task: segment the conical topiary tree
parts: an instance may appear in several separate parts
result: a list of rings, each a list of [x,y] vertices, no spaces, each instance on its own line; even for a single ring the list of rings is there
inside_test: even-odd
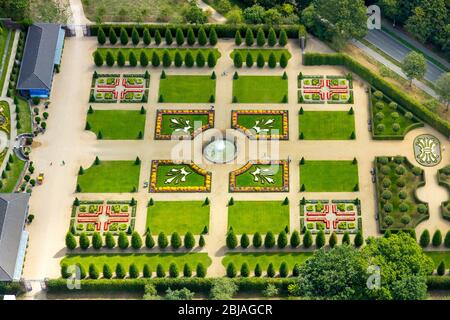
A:
[[[299,246],[300,244],[300,235],[298,231],[296,230],[295,229],[291,235],[290,242],[290,246],[293,248],[295,248]]]
[[[329,246],[332,248],[334,248],[336,245],[338,241],[336,233],[335,234],[334,230],[330,236],[329,241]]]
[[[192,54],[188,49],[185,56],[185,63],[186,67],[190,68],[193,67],[194,63],[194,59]]]
[[[272,232],[270,230],[265,236],[264,240],[264,244],[265,248],[269,249],[274,247],[275,245],[275,238]]]
[[[265,41],[266,41],[264,32],[262,28],[259,28],[257,32],[257,38],[256,43],[257,41],[257,46],[263,46],[265,45]]]
[[[235,34],[235,44],[236,46],[240,46],[242,43],[242,38],[241,34],[239,30],[237,30]]]
[[[194,248],[195,244],[195,239],[192,233],[191,232],[187,232],[184,237],[184,245],[186,249],[190,249]]]
[[[107,279],[111,279],[113,275],[112,272],[112,271],[109,265],[108,264],[104,264],[103,267],[102,271],[103,277],[103,278]]]
[[[149,265],[148,264],[144,264],[143,269],[143,277],[146,278],[151,278],[152,276],[152,272]]]
[[[280,60],[279,63],[281,68],[286,68],[288,63],[288,60],[286,55],[283,51],[280,56]]]
[[[105,235],[105,244],[108,249],[111,249],[115,247],[116,246],[116,242],[112,233],[108,231]]]
[[[104,61],[102,56],[98,51],[97,49],[94,53],[94,62],[97,67],[99,67],[103,65]]]
[[[118,263],[116,266],[115,270],[116,278],[121,279],[125,278],[126,274],[126,273],[125,269],[121,263]]]
[[[169,266],[169,277],[173,278],[177,278],[179,275],[179,273],[178,268],[176,264],[172,262]]]
[[[92,245],[94,249],[99,250],[103,245],[103,240],[99,232],[98,233],[97,231],[93,233],[92,240]]]
[[[312,246],[313,242],[312,236],[310,231],[308,230],[307,229],[303,237],[303,246],[306,248],[310,248]]]
[[[187,44],[191,46],[195,44],[196,40],[196,38],[193,30],[190,26],[188,29],[187,36]]]
[[[182,28],[177,28],[176,33],[176,42],[178,46],[180,46],[184,44],[185,40],[185,38],[182,30],[180,29]]]
[[[136,67],[137,65],[137,59],[135,54],[132,50],[129,54],[129,65],[132,67]]]
[[[249,269],[249,267],[247,263],[245,261],[241,266],[241,268],[240,273],[241,277],[248,277],[250,272]]]
[[[242,66],[243,61],[242,60],[242,56],[239,51],[236,51],[233,59],[234,63],[234,66],[237,68],[241,68]]]
[[[440,230],[436,230],[433,235],[432,240],[432,245],[435,247],[437,247],[441,245],[442,243],[442,235]]]
[[[232,278],[234,278],[236,275],[236,268],[234,264],[234,263],[231,262],[227,265],[226,272],[227,277]]]
[[[90,263],[88,270],[89,274],[89,278],[92,279],[98,279],[99,275],[99,273],[97,267],[92,263]]]
[[[165,33],[165,40],[167,45],[171,45],[173,42],[173,38],[170,28],[166,28]]]
[[[180,248],[181,244],[181,238],[177,232],[173,232],[175,233],[172,233],[170,242],[172,247],[172,248],[176,250]]]
[[[277,64],[276,58],[273,52],[271,52],[269,56],[268,65],[271,68],[275,68]]]
[[[141,237],[138,232],[134,231],[132,234],[131,239],[131,245],[133,249],[140,249],[142,246],[142,241]]]
[[[348,232],[349,231],[345,231],[342,239],[342,244],[345,245],[350,245],[350,236]]]
[[[177,67],[181,67],[183,63],[183,59],[179,51],[177,50],[175,53],[174,61],[174,65]]]
[[[197,55],[196,56],[196,63],[197,67],[200,67],[201,68],[205,66],[205,58],[202,52],[203,51],[198,51]]]
[[[420,237],[419,243],[423,248],[427,247],[430,243],[430,234],[428,230],[426,228],[422,233]]]
[[[278,234],[277,244],[278,248],[282,249],[286,247],[288,243],[288,240],[286,232],[284,230]]]
[[[156,30],[155,32],[154,41],[155,39],[155,44],[159,46],[161,44],[162,40],[161,34],[160,34],[159,30]]]
[[[118,241],[118,245],[120,249],[127,249],[129,246],[129,242],[128,237],[125,232],[121,231],[119,234]]]
[[[111,45],[112,43],[112,45],[116,44],[118,39],[115,31],[114,28],[111,27],[109,30],[109,40]]]
[[[262,238],[260,233],[258,232],[256,232],[253,236],[252,243],[255,248],[257,248],[261,247],[262,243]]]
[[[129,276],[131,279],[135,279],[139,277],[140,275],[139,269],[135,263],[131,263],[129,267]]]
[[[249,28],[247,28],[245,36],[245,42],[247,46],[252,46],[254,43],[254,36],[252,30]]]
[[[273,28],[272,27],[269,29],[268,38],[268,45],[272,47],[276,45],[277,40],[276,38],[276,34]]]
[[[281,29],[279,39],[279,45],[283,47],[286,46],[287,42],[287,35],[285,29]]]
[[[322,229],[317,233],[315,241],[316,245],[316,246],[318,249],[322,248],[325,244],[325,235]]]
[[[129,40],[129,38],[126,30],[124,29],[126,28],[121,28],[120,31],[120,41],[122,45],[127,45]]]
[[[265,65],[265,60],[263,55],[261,54],[263,53],[258,53],[257,58],[257,67],[259,68],[263,68]]]
[[[254,63],[253,56],[250,52],[248,54],[247,52],[246,59],[246,64],[248,68],[249,66],[249,68],[253,66]]]
[[[185,263],[183,269],[183,276],[186,277],[191,277],[192,275],[192,271],[189,265],[190,264]]]
[[[157,239],[158,245],[161,249],[165,249],[168,245],[168,240],[164,232],[160,232],[158,236],[158,241]]]
[[[227,235],[226,240],[227,247],[230,249],[234,249],[236,248],[238,243],[237,238],[233,231],[231,230],[230,230]]]
[[[75,236],[70,232],[69,231],[66,235],[65,241],[66,247],[70,250],[72,250],[76,248],[77,244]]]
[[[209,34],[209,43],[211,46],[215,46],[217,43],[218,39],[216,31],[214,27],[211,27]]]
[[[140,56],[140,64],[143,68],[144,67],[148,66],[149,60],[148,62],[148,58],[145,52],[143,51],[141,51]]]
[[[154,51],[152,55],[152,66],[154,67],[158,67],[160,64],[160,58],[158,54]]]
[[[208,66],[209,68],[213,68],[215,67],[217,62],[215,54],[211,51],[208,54],[208,59],[207,57],[208,62]]]
[[[444,245],[446,248],[450,248],[450,230],[448,230],[445,237],[444,241]]]
[[[151,36],[149,31],[148,28],[144,28],[143,35],[143,43],[147,46],[151,44]]]
[[[262,269],[259,263],[257,263],[255,267],[254,274],[255,277],[260,277],[262,274]]]
[[[106,41],[106,37],[104,31],[102,27],[101,26],[98,30],[97,37],[98,42],[100,45],[104,45]]]
[[[204,263],[198,263],[196,269],[196,277],[201,278],[202,278],[206,277],[206,273],[207,271],[204,265],[202,264]]]
[[[249,245],[250,244],[248,235],[245,233],[241,235],[240,242],[242,248],[246,249]]]
[[[133,26],[132,33],[132,42],[134,46],[138,45],[140,41],[140,37],[138,32],[136,28],[134,27]]]
[[[275,269],[273,263],[269,263],[267,270],[267,276],[272,278],[273,277],[275,276]]]
[[[106,62],[107,66],[111,67],[113,66],[115,62],[115,58],[111,51],[108,50],[106,54]]]
[[[79,245],[82,250],[84,250],[88,249],[90,245],[90,241],[86,233],[84,232],[82,232],[79,237]]]
[[[441,261],[438,266],[437,269],[437,273],[439,276],[443,276],[444,275],[446,270],[445,263],[444,261]]]
[[[203,46],[206,45],[207,42],[207,38],[206,33],[203,27],[201,26],[198,31],[198,41],[199,45]]]
[[[120,49],[117,54],[117,62],[118,66],[122,67],[126,65],[125,64],[126,60],[124,55],[122,51]]]
[[[162,265],[162,264],[159,263],[157,266],[156,270],[156,274],[158,278],[164,278],[166,276],[164,268]]]
[[[359,247],[363,245],[364,241],[364,240],[361,230],[359,230],[356,235],[354,239],[354,243],[355,247]]]
[[[170,67],[170,66],[172,62],[170,55],[168,51],[169,50],[164,50],[163,55],[162,62],[164,67]]]
[[[289,269],[287,264],[284,260],[280,265],[279,272],[280,277],[283,278],[287,277],[289,274]]]

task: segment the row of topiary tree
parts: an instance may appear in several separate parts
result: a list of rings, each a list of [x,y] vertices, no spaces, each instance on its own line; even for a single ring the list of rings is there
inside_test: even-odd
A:
[[[287,263],[282,261],[278,270],[278,275],[283,278],[287,277],[291,275],[295,277],[299,276],[299,268],[298,264],[295,264],[291,273]],[[227,277],[233,278],[237,276],[237,269],[234,263],[229,262],[226,268],[226,273]],[[242,277],[250,277],[250,268],[248,263],[244,262],[241,266],[239,274]],[[273,263],[269,263],[266,270],[266,277],[275,277],[277,273]],[[254,267],[253,276],[256,277],[262,277],[262,268],[258,262]]]
[[[278,43],[282,48],[287,45],[288,38],[285,30],[281,28],[278,40],[274,28],[270,28],[268,33],[267,40],[264,31],[262,28],[258,28],[256,35],[256,45],[261,47],[267,44],[272,47]],[[242,39],[242,36],[239,30],[236,31],[235,38],[235,43],[238,47],[244,42],[248,46],[253,46],[255,43],[255,36],[253,32],[250,28],[247,28],[245,34],[245,39]]]
[[[102,276],[105,279],[110,279],[114,277],[117,279],[123,279],[127,277],[134,279],[142,277],[145,278],[151,278],[153,272],[148,264],[143,265],[142,274],[141,272],[135,263],[130,264],[127,272],[126,268],[120,263],[116,264],[113,274],[111,266],[105,263],[102,268],[102,274],[100,275],[98,268],[95,264],[91,263],[88,268],[88,275],[86,271],[82,264],[77,263],[76,265],[78,279],[84,279],[88,276],[91,279],[98,279]],[[71,269],[67,263],[63,263],[61,266],[61,276],[66,279],[72,276],[72,273],[75,272],[75,268]],[[180,273],[178,267],[174,262],[169,265],[168,275],[172,278],[176,278],[180,276]],[[207,268],[202,263],[198,263],[196,267],[195,274],[198,277],[204,278],[207,272]],[[163,278],[167,275],[164,267],[162,264],[158,264],[156,268],[156,276],[159,278]],[[182,272],[183,277],[192,277],[193,272],[189,264],[185,263]]]
[[[276,237],[273,232],[268,232],[264,237],[258,232],[255,233],[252,238],[252,244],[254,248],[259,248],[263,246],[267,249],[271,249],[276,246],[280,249],[285,249],[288,245],[292,248],[296,248],[300,246],[301,242],[300,235],[297,230],[293,231],[288,240],[288,227],[287,227],[282,231]],[[226,240],[226,244],[229,249],[235,249],[239,243],[241,248],[246,249],[250,246],[250,237],[246,234],[241,234],[239,242],[237,236],[231,227],[227,234]],[[316,248],[322,248],[326,243],[325,231],[321,230],[315,235],[315,242]],[[304,234],[302,243],[304,248],[310,248],[313,244],[313,238],[312,233],[307,229]],[[358,231],[355,236],[354,241],[354,245],[357,247],[363,246],[364,239],[361,231]],[[328,241],[329,246],[333,248],[338,244],[337,233],[332,232]],[[350,245],[351,241],[349,232],[345,232],[342,238],[342,244]]]
[[[442,245],[443,242],[446,248],[450,248],[450,230],[447,231],[444,241],[443,239],[441,231],[438,229],[433,233],[433,237],[431,239],[430,233],[426,228],[421,234],[419,241],[419,244],[424,248],[428,247],[431,243],[433,247],[438,247]]]
[[[67,249],[73,250],[79,246],[82,250],[86,250],[92,246],[94,249],[99,250],[103,248],[113,249],[117,246],[124,250],[130,247],[130,238],[125,231],[120,231],[116,242],[116,238],[112,232],[106,232],[104,237],[98,232],[94,232],[90,238],[86,232],[82,232],[79,236],[78,243],[75,235],[75,231],[73,227],[66,235],[65,241]],[[182,240],[180,235],[175,231],[170,237],[170,241],[163,231],[159,233],[156,243],[149,229],[148,228],[145,237],[145,244],[137,231],[131,232],[131,247],[136,250],[140,249],[144,244],[146,248],[151,249],[157,244],[160,249],[165,249],[170,246],[172,249],[176,250],[180,248],[184,245],[184,248],[190,250],[196,246],[196,241],[194,236],[191,232],[187,232]],[[205,240],[203,235],[200,235],[198,246],[203,248],[205,245]]]
[[[191,45],[191,46],[197,44],[201,46],[209,45],[214,46],[217,44],[218,38],[217,34],[214,28],[211,28],[208,36],[205,31],[201,26],[198,31],[197,38],[192,28],[187,29],[187,34],[184,34],[181,28],[175,28],[175,39],[173,31],[169,28],[166,28],[164,35],[165,43],[167,45],[171,45],[175,42],[179,46],[186,44]],[[119,40],[121,45],[127,45],[129,42],[129,36],[125,28],[120,28],[119,37],[113,28],[110,28],[108,33],[109,43],[112,45],[118,44]],[[147,46],[153,43],[159,46],[162,42],[162,37],[158,29],[156,30],[153,36],[153,40],[148,28],[143,29],[142,43]],[[141,39],[139,33],[135,27],[131,30],[131,43],[136,46],[140,43]],[[97,39],[99,44],[104,45],[107,39],[104,30],[100,27],[97,34]]]
[[[183,57],[180,52],[176,49],[173,60],[168,50],[161,51],[158,49],[152,51],[151,57],[143,50],[140,51],[139,58],[139,62],[136,55],[136,53],[132,50],[129,51],[128,60],[128,66],[135,67],[139,65],[146,68],[150,63],[154,67],[158,67],[161,65],[164,67],[170,67],[172,64],[176,67],[180,67],[184,65],[189,68],[194,66],[194,64],[198,67],[203,67],[207,66],[211,68],[215,67],[217,63],[217,58],[215,54],[211,49],[206,57],[202,50],[198,50],[194,58],[193,53],[188,49]],[[104,59],[103,56],[97,49],[94,53],[94,62],[97,67],[101,67],[105,62],[107,66],[112,67],[117,62],[118,67],[123,67],[127,65],[127,59],[124,53],[118,49],[116,57],[109,49],[106,54]]]
[[[279,62],[280,68],[286,68],[288,63],[288,58],[284,51],[281,53],[279,61],[277,61],[275,54],[271,52],[268,58],[267,63],[270,68],[275,68]],[[243,64],[243,59],[242,55],[239,51],[235,51],[233,59],[234,65],[237,68],[242,68]],[[266,60],[260,51],[257,56],[256,63],[257,68],[262,68],[266,65]],[[245,65],[249,68],[253,66],[255,62],[253,58],[253,54],[249,51],[246,55]]]

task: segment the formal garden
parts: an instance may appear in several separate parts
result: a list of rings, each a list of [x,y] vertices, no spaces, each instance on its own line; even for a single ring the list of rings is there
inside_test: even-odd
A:
[[[288,102],[288,83],[286,74],[279,76],[258,76],[254,75],[250,76],[244,76],[240,75],[236,72],[233,77],[233,94],[232,103],[277,103],[279,104]]]
[[[250,161],[244,166],[234,171],[230,172],[229,179],[229,192],[289,192],[289,164],[286,160],[270,161],[262,161]]]
[[[166,75],[164,71],[163,71],[160,82],[158,103],[211,103],[215,102],[216,82],[216,76],[214,72],[209,76],[197,75]]]
[[[136,209],[137,203],[134,199],[130,201],[102,201],[104,200],[82,201],[76,199],[74,202],[71,217],[70,229],[74,228],[75,235],[79,235],[84,231],[87,235],[91,235],[95,232],[98,232],[102,234],[106,232],[110,232],[114,235],[118,235],[121,232],[126,232],[130,234],[134,230],[135,224]]]
[[[300,73],[298,76],[298,90],[299,103],[308,104],[322,104],[326,103],[333,104],[351,104],[354,102],[353,93],[353,85],[352,74],[349,73],[346,77],[336,76],[306,75]]]
[[[156,140],[170,140],[174,138],[192,139],[202,132],[214,127],[214,111],[212,110],[193,109],[187,110],[159,109],[156,116],[155,137]]]
[[[211,173],[204,170],[193,163],[175,163],[170,160],[153,160],[151,165],[150,188],[149,187],[150,192],[210,192],[211,188]]]
[[[124,193],[137,192],[139,185],[139,178],[141,166],[141,162],[139,158],[129,161],[104,161],[96,157],[94,163],[88,168],[80,167],[77,181],[76,192],[91,193]]]
[[[327,234],[334,232],[337,233],[344,233],[355,234],[362,229],[362,222],[360,202],[358,199],[352,200],[301,200],[300,207],[300,229],[305,231],[307,230],[314,234],[323,231]]]
[[[304,111],[302,107],[299,112],[299,139],[304,140],[349,140],[356,139],[355,128],[355,118],[352,106],[348,111]]]
[[[428,204],[419,200],[416,194],[416,190],[425,185],[424,173],[422,169],[411,164],[406,157],[399,156],[393,157],[377,157],[375,160],[375,170],[378,206],[378,219],[380,230],[383,231],[391,229],[409,229],[413,228],[421,222],[429,218]]]
[[[288,110],[233,110],[231,114],[232,119],[231,124],[232,128],[242,132],[247,135],[249,139],[260,139],[289,140],[289,133]]]
[[[440,185],[446,188],[450,191],[450,165],[447,165],[447,166],[443,168],[438,171],[438,181]],[[450,200],[446,201],[441,204],[441,208],[442,214],[445,219],[450,220]]]
[[[422,127],[424,123],[418,119],[413,114],[385,95],[382,91],[372,88],[369,101],[372,119],[372,137],[375,139],[386,139],[390,140],[403,139],[406,134],[415,128]]]
[[[132,103],[147,102],[149,92],[150,76],[147,71],[145,74],[99,74],[95,71],[93,75],[89,100],[92,103],[114,103],[118,102],[123,103]]]
[[[356,159],[347,161],[343,160],[339,161],[325,160],[308,160],[303,158],[300,162],[300,180],[301,192],[350,192],[359,191],[358,164]]]

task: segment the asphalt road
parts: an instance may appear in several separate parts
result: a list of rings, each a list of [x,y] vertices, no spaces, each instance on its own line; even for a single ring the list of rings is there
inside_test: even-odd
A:
[[[401,62],[408,53],[411,52],[411,49],[407,47],[397,40],[386,33],[380,30],[370,30],[368,34],[365,38],[366,40],[374,45],[397,61]],[[427,60],[427,70],[425,75],[425,79],[429,81],[434,83],[440,76],[444,71],[440,68],[431,62]]]

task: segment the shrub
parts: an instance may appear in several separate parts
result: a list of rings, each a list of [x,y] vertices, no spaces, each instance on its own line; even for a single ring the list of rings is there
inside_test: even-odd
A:
[[[103,28],[100,27],[97,34],[97,39],[99,44],[104,45],[106,41],[106,38]]]
[[[198,31],[198,41],[199,45],[203,46],[206,45],[207,41],[206,33],[203,27],[200,27]]]
[[[139,270],[136,264],[135,263],[131,263],[133,264],[130,264],[129,269],[129,277],[133,279],[137,278],[141,275],[140,274]]]
[[[336,233],[333,231],[329,239],[329,246],[332,248],[334,248],[336,245],[338,241]]]
[[[103,65],[104,61],[102,55],[97,51],[95,51],[94,54],[94,62],[97,67],[99,67]]]
[[[129,242],[128,237],[125,232],[121,231],[119,234],[118,241],[118,245],[120,249],[125,249],[129,247]]]
[[[273,248],[275,245],[275,238],[272,232],[270,231],[265,235],[264,244],[265,248]]]
[[[145,246],[150,249],[154,247],[155,243],[155,242],[150,232],[147,232],[145,240]]]
[[[450,230],[448,231],[447,231],[444,242],[444,244],[446,248],[450,248]]]
[[[199,247],[203,248],[205,245],[205,240],[203,235],[200,235],[199,242]]]
[[[143,43],[148,46],[151,42],[151,38],[150,33],[148,29],[149,28],[144,28],[143,35]]]
[[[273,265],[273,263],[269,263],[267,270],[267,276],[272,278],[273,277],[275,276],[275,269]]]
[[[436,230],[433,235],[432,240],[432,245],[435,247],[437,247],[441,245],[442,243],[442,235],[440,230]]]
[[[134,46],[135,44],[135,47],[138,43],[139,44],[140,39],[139,34],[135,27],[133,27],[132,32],[132,42]]]
[[[248,235],[244,233],[241,237],[240,240],[241,247],[245,249],[249,246],[249,239]]]
[[[177,28],[176,31],[176,42],[178,46],[180,46],[184,44],[185,40],[183,32],[180,28]]]
[[[127,45],[129,40],[128,34],[127,33],[125,29],[123,28],[121,28],[120,31],[120,41],[122,45]]]
[[[419,204],[417,207],[417,211],[422,214],[425,214],[428,210],[427,206],[423,204]]]
[[[298,231],[296,230],[295,229],[291,235],[290,242],[290,246],[293,248],[295,248],[299,246],[300,244],[300,235]]]
[[[132,234],[131,239],[131,245],[133,249],[140,249],[142,246],[142,241],[141,237],[138,232],[134,231]]]
[[[364,241],[363,236],[361,230],[359,230],[356,235],[354,239],[354,245],[357,247],[359,247],[363,245]]]
[[[88,270],[89,274],[89,278],[94,279],[98,279],[99,275],[99,273],[96,267],[92,262],[89,266]]]
[[[184,245],[186,249],[192,249],[195,245],[195,239],[192,233],[191,232],[187,232],[185,235],[184,240]]]
[[[217,44],[218,38],[217,34],[214,27],[211,27],[209,34],[209,43],[211,46],[215,46]]]
[[[277,244],[280,249],[282,249],[286,247],[288,242],[288,239],[285,231],[283,231],[279,233],[277,241]]]
[[[167,45],[171,45],[173,42],[173,36],[171,32],[170,28],[166,28],[165,33],[165,40]]]
[[[263,32],[262,28],[259,28],[257,32],[257,39],[256,41],[258,46],[264,46],[266,41],[264,31]]]
[[[116,44],[118,39],[114,29],[112,28],[110,28],[109,31],[109,40],[112,45]]]
[[[245,36],[245,42],[247,46],[252,46],[254,43],[254,36],[252,30],[249,28],[247,28]]]
[[[243,60],[242,62],[242,57],[239,51],[237,51],[234,56],[233,60],[234,62],[234,66],[237,68],[241,68],[242,66]]]
[[[227,247],[230,249],[235,249],[238,243],[237,238],[233,231],[231,230],[230,230],[227,235],[226,240]]]
[[[214,68],[215,67],[217,62],[216,57],[212,51],[211,50],[208,54],[208,59],[207,57],[208,62],[206,63],[208,63],[208,67],[210,68]]]
[[[403,223],[405,225],[409,224],[411,220],[411,217],[407,214],[406,214],[402,216],[400,220],[402,224]]]
[[[94,232],[92,238],[92,242],[93,248],[98,250],[99,249],[103,246],[103,240],[99,232],[95,231],[97,232]]]
[[[110,52],[112,51],[107,51],[106,56],[106,62],[107,66],[112,67],[114,65],[115,61],[115,59],[112,53]]]
[[[271,53],[270,53],[269,57],[268,64],[270,68],[275,68],[277,63],[276,58],[273,52]]]
[[[255,267],[254,274],[255,277],[260,277],[262,275],[262,271],[261,267],[259,263],[257,263]]]
[[[180,248],[181,244],[181,238],[177,232],[173,232],[175,233],[172,233],[170,242],[172,247],[172,248],[176,250],[176,249]]]
[[[250,272],[249,271],[249,267],[247,263],[245,262],[241,265],[240,274],[243,277],[248,277]]]
[[[402,212],[407,212],[409,208],[409,207],[406,203],[403,203],[399,204],[399,210]],[[408,222],[404,223],[406,224],[410,223]],[[410,222],[410,218],[408,215],[409,220]]]
[[[109,265],[108,264],[104,264],[103,267],[102,271],[103,277],[103,278],[107,279],[111,279],[113,275],[112,272],[112,271]]]
[[[137,65],[137,59],[135,54],[132,50],[129,55],[129,63],[131,67],[136,67]]]
[[[183,276],[186,277],[191,277],[192,275],[192,271],[189,265],[190,264],[185,263],[183,269]]]
[[[206,274],[207,271],[205,267],[202,263],[198,263],[196,269],[196,276],[199,278],[203,278],[207,275]]]
[[[161,249],[165,249],[168,245],[168,240],[164,232],[160,232],[158,236],[158,241],[157,239],[158,245]]]
[[[242,38],[239,30],[237,30],[235,34],[235,44],[236,46],[240,46],[242,43]]]
[[[160,60],[159,55],[155,52],[153,52],[152,57],[152,66],[154,67],[158,67],[160,64]]]
[[[444,275],[446,270],[445,266],[445,262],[443,261],[441,261],[438,266],[437,269],[437,273],[439,276],[443,276]]]
[[[70,250],[72,250],[76,248],[77,244],[75,236],[70,232],[69,231],[66,235],[65,241],[66,247]]]
[[[161,35],[159,31],[160,30],[156,30],[154,38],[155,40],[155,44],[159,46],[161,44],[162,40]]]
[[[288,60],[285,53],[283,53],[285,52],[281,53],[279,64],[280,64],[280,67],[285,68],[287,67],[288,61]]]
[[[310,248],[312,246],[313,242],[312,236],[310,231],[308,230],[306,230],[306,231],[303,238],[303,246],[306,248]]]
[[[189,50],[186,52],[185,59],[185,63],[186,67],[190,68],[193,67],[194,63],[194,59],[191,52]]]
[[[163,268],[162,264],[158,264],[157,266],[156,273],[157,277],[160,278],[164,278],[166,274],[165,273],[164,266]]]
[[[172,278],[177,278],[179,276],[179,272],[176,264],[175,263],[171,263],[169,267],[169,276]]]
[[[67,263],[63,263],[62,265],[61,263],[60,273],[62,278],[65,279],[69,278],[71,275],[72,274],[68,272],[68,267]]]
[[[180,53],[181,52],[176,51],[175,54],[174,63],[176,67],[181,67],[183,63],[183,58]]]
[[[169,50],[164,50],[163,55],[162,62],[164,67],[170,67],[170,66],[172,62],[170,55],[168,51]]]
[[[279,41],[279,45],[283,47],[287,45],[287,35],[285,30],[283,29],[281,29],[280,32]]]
[[[194,32],[192,28],[190,27],[188,28],[187,37],[187,41],[188,45],[192,46],[193,45],[195,44],[196,40]]]
[[[288,276],[289,272],[288,266],[286,262],[283,261],[280,265],[279,271],[280,277],[284,278]]]
[[[227,277],[232,278],[234,278],[235,277],[237,272],[236,273],[236,268],[234,264],[234,263],[231,262],[227,265],[226,272]]]
[[[273,28],[272,27],[269,29],[268,38],[268,45],[272,47],[276,45],[277,40],[276,38],[276,34]]]
[[[342,244],[345,245],[350,245],[350,236],[348,232],[349,231],[345,231],[342,239]]]
[[[144,264],[143,269],[143,277],[146,278],[151,278],[152,274],[151,270],[148,264]]]
[[[252,243],[255,248],[257,248],[261,247],[262,243],[262,238],[260,233],[258,232],[256,232],[253,236]]]
[[[322,248],[325,244],[325,235],[322,229],[317,233],[315,241],[316,245],[316,246],[318,249]]]
[[[115,247],[116,245],[116,243],[114,237],[111,232],[107,231],[105,235],[105,243],[107,248],[111,249]]]
[[[140,56],[140,63],[142,67],[144,67],[148,66],[148,58],[144,51],[141,51]]]
[[[259,68],[263,68],[265,65],[265,61],[263,56],[262,53],[258,53],[257,58],[257,67]]]
[[[125,270],[122,264],[120,263],[119,262],[116,266],[115,270],[116,278],[121,279],[125,278],[126,274]]]
[[[84,232],[80,234],[79,240],[79,244],[80,248],[84,250],[88,249],[90,245],[90,241],[86,233]]]

